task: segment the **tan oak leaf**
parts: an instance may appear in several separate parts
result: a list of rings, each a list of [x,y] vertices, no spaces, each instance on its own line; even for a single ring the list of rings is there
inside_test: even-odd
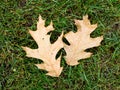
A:
[[[75,33],[71,31],[69,33],[65,34],[65,38],[67,39],[70,44],[71,45],[68,45],[64,44],[64,48],[67,54],[65,57],[66,63],[69,65],[73,65],[71,66],[79,64],[79,62],[77,62],[81,59],[84,59],[89,57],[93,54],[90,52],[86,52],[85,50],[90,48],[99,46],[101,41],[103,40],[103,36],[98,37],[94,38],[91,38],[90,35],[96,28],[97,26],[97,24],[93,24],[92,26],[89,20],[87,15],[85,16],[83,16],[83,20],[75,20],[75,24],[77,28],[77,32]]]
[[[52,44],[50,42],[50,35],[46,34],[49,32],[54,30],[52,22],[51,22],[49,26],[45,27],[45,20],[42,19],[40,15],[39,17],[39,21],[37,23],[37,30],[35,31],[30,30],[29,32],[33,38],[36,42],[38,46],[38,48],[36,49],[32,49],[28,47],[21,47],[25,50],[27,55],[25,56],[30,57],[40,59],[44,62],[40,64],[36,64],[36,66],[40,69],[46,70],[48,72],[47,75],[54,77],[58,77],[60,75],[63,68],[63,67],[60,66],[61,59],[61,55],[56,61],[56,58],[55,58],[58,51],[62,48],[63,48],[63,44],[62,40],[63,34],[61,34],[61,35],[57,40],[57,41]]]

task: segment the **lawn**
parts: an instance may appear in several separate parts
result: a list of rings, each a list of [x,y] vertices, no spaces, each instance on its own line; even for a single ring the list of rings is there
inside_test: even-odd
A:
[[[120,0],[0,0],[0,90],[120,90]],[[98,23],[97,29],[91,34],[91,37],[95,37],[103,35],[104,39],[99,47],[93,48],[86,50],[94,53],[91,57],[87,59],[79,60],[80,64],[76,66],[68,66],[65,62],[64,58],[62,58],[62,64],[60,65],[64,67],[62,74],[57,78],[50,77],[45,75],[46,71],[38,69],[34,64],[41,63],[41,60],[33,58],[29,58],[24,55],[26,55],[25,51],[20,46],[27,46],[33,48],[37,48],[37,45],[33,39],[28,32],[29,29],[36,30],[36,22],[37,24],[39,13],[46,21],[46,27],[50,23],[51,19],[53,21],[55,30],[52,34],[51,39],[51,43],[55,42],[55,41],[62,31],[64,31],[64,33],[68,33],[70,31],[76,31],[76,27],[74,24],[74,19],[82,19],[83,15],[88,14],[90,20],[92,24]],[[61,53],[62,51],[65,56],[65,51],[61,49]]]

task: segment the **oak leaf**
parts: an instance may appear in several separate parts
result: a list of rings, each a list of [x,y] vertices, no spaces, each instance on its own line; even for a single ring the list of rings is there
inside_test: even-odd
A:
[[[89,57],[93,54],[89,52],[84,51],[86,50],[86,49],[99,46],[101,41],[103,40],[103,36],[98,37],[94,38],[91,38],[90,35],[96,28],[97,26],[97,24],[93,24],[92,26],[89,20],[87,15],[85,16],[83,16],[83,20],[75,20],[75,24],[77,28],[77,32],[75,33],[71,31],[65,35],[65,37],[68,41],[71,44],[69,45],[64,44],[64,48],[67,54],[65,57],[66,63],[69,65],[73,65],[71,66],[79,64],[79,62],[77,62],[81,59],[84,59]]]
[[[57,40],[55,43],[51,44],[50,41],[50,35],[46,34],[49,32],[54,30],[52,22],[51,22],[49,26],[45,27],[45,20],[42,19],[40,15],[39,17],[39,21],[37,23],[37,29],[38,30],[34,31],[29,30],[29,32],[33,38],[36,42],[38,46],[38,49],[33,49],[26,47],[22,47],[26,52],[27,56],[26,54],[27,57],[31,57],[39,59],[40,59],[44,62],[41,64],[36,64],[36,66],[40,69],[46,70],[48,72],[47,75],[54,77],[58,77],[60,75],[63,68],[63,67],[60,66],[61,56],[56,60],[56,58],[55,58],[58,51],[62,48],[63,48],[63,44],[62,40],[63,34],[61,34],[61,35]]]

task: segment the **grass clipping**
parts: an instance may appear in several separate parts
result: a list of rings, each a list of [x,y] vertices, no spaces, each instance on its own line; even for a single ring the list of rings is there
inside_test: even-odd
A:
[[[103,40],[103,36],[102,36],[95,38],[91,38],[90,35],[96,28],[97,26],[97,24],[93,25],[91,25],[87,15],[83,17],[83,20],[75,20],[75,24],[77,27],[77,31],[76,33],[72,32],[72,31],[64,35],[64,36],[68,41],[70,44],[71,45],[67,45],[62,41],[63,33],[61,35],[57,40],[55,43],[51,44],[50,41],[50,35],[46,34],[49,32],[54,30],[52,22],[51,22],[49,26],[45,27],[45,20],[42,19],[40,15],[39,18],[39,20],[37,24],[37,29],[36,31],[32,31],[30,30],[29,32],[33,38],[36,42],[38,46],[38,49],[33,49],[26,47],[21,47],[26,51],[27,55],[25,56],[29,57],[38,58],[36,59],[40,59],[44,62],[41,64],[36,64],[36,66],[40,69],[46,70],[48,72],[47,75],[54,77],[59,77],[63,69],[64,68],[60,66],[61,59],[61,55],[56,61],[56,55],[61,48],[64,48],[67,54],[65,57],[66,63],[69,65],[75,65],[79,64],[78,61],[78,60],[83,59],[90,57],[92,53],[88,52],[85,52],[86,49],[99,46],[101,41]]]

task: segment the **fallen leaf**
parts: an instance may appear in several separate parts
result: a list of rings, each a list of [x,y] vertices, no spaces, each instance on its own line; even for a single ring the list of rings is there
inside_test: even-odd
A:
[[[44,62],[41,64],[36,64],[36,66],[40,69],[42,69],[48,71],[47,75],[54,77],[58,77],[60,75],[63,68],[64,67],[60,67],[61,55],[56,61],[56,58],[55,58],[58,51],[62,48],[63,48],[63,44],[62,40],[63,34],[61,34],[61,35],[57,40],[55,43],[51,44],[50,41],[50,35],[46,34],[49,32],[54,30],[52,22],[51,22],[49,26],[45,27],[45,20],[42,19],[40,15],[39,18],[39,20],[37,24],[37,29],[36,31],[32,31],[30,30],[29,32],[33,38],[36,42],[38,46],[38,49],[33,49],[26,47],[22,47],[26,52],[27,55],[25,56],[30,57],[40,59]]]
[[[87,15],[83,17],[83,20],[75,20],[75,24],[77,28],[77,32],[75,33],[71,31],[65,35],[65,37],[68,41],[71,44],[69,45],[64,44],[64,48],[67,54],[65,57],[66,63],[69,65],[77,65],[80,63],[78,62],[80,59],[84,59],[89,57],[93,54],[91,52],[87,52],[85,51],[86,49],[99,46],[101,41],[103,40],[103,36],[98,37],[94,38],[91,38],[90,35],[96,28],[97,26],[97,24],[91,25],[90,21],[89,20]]]

